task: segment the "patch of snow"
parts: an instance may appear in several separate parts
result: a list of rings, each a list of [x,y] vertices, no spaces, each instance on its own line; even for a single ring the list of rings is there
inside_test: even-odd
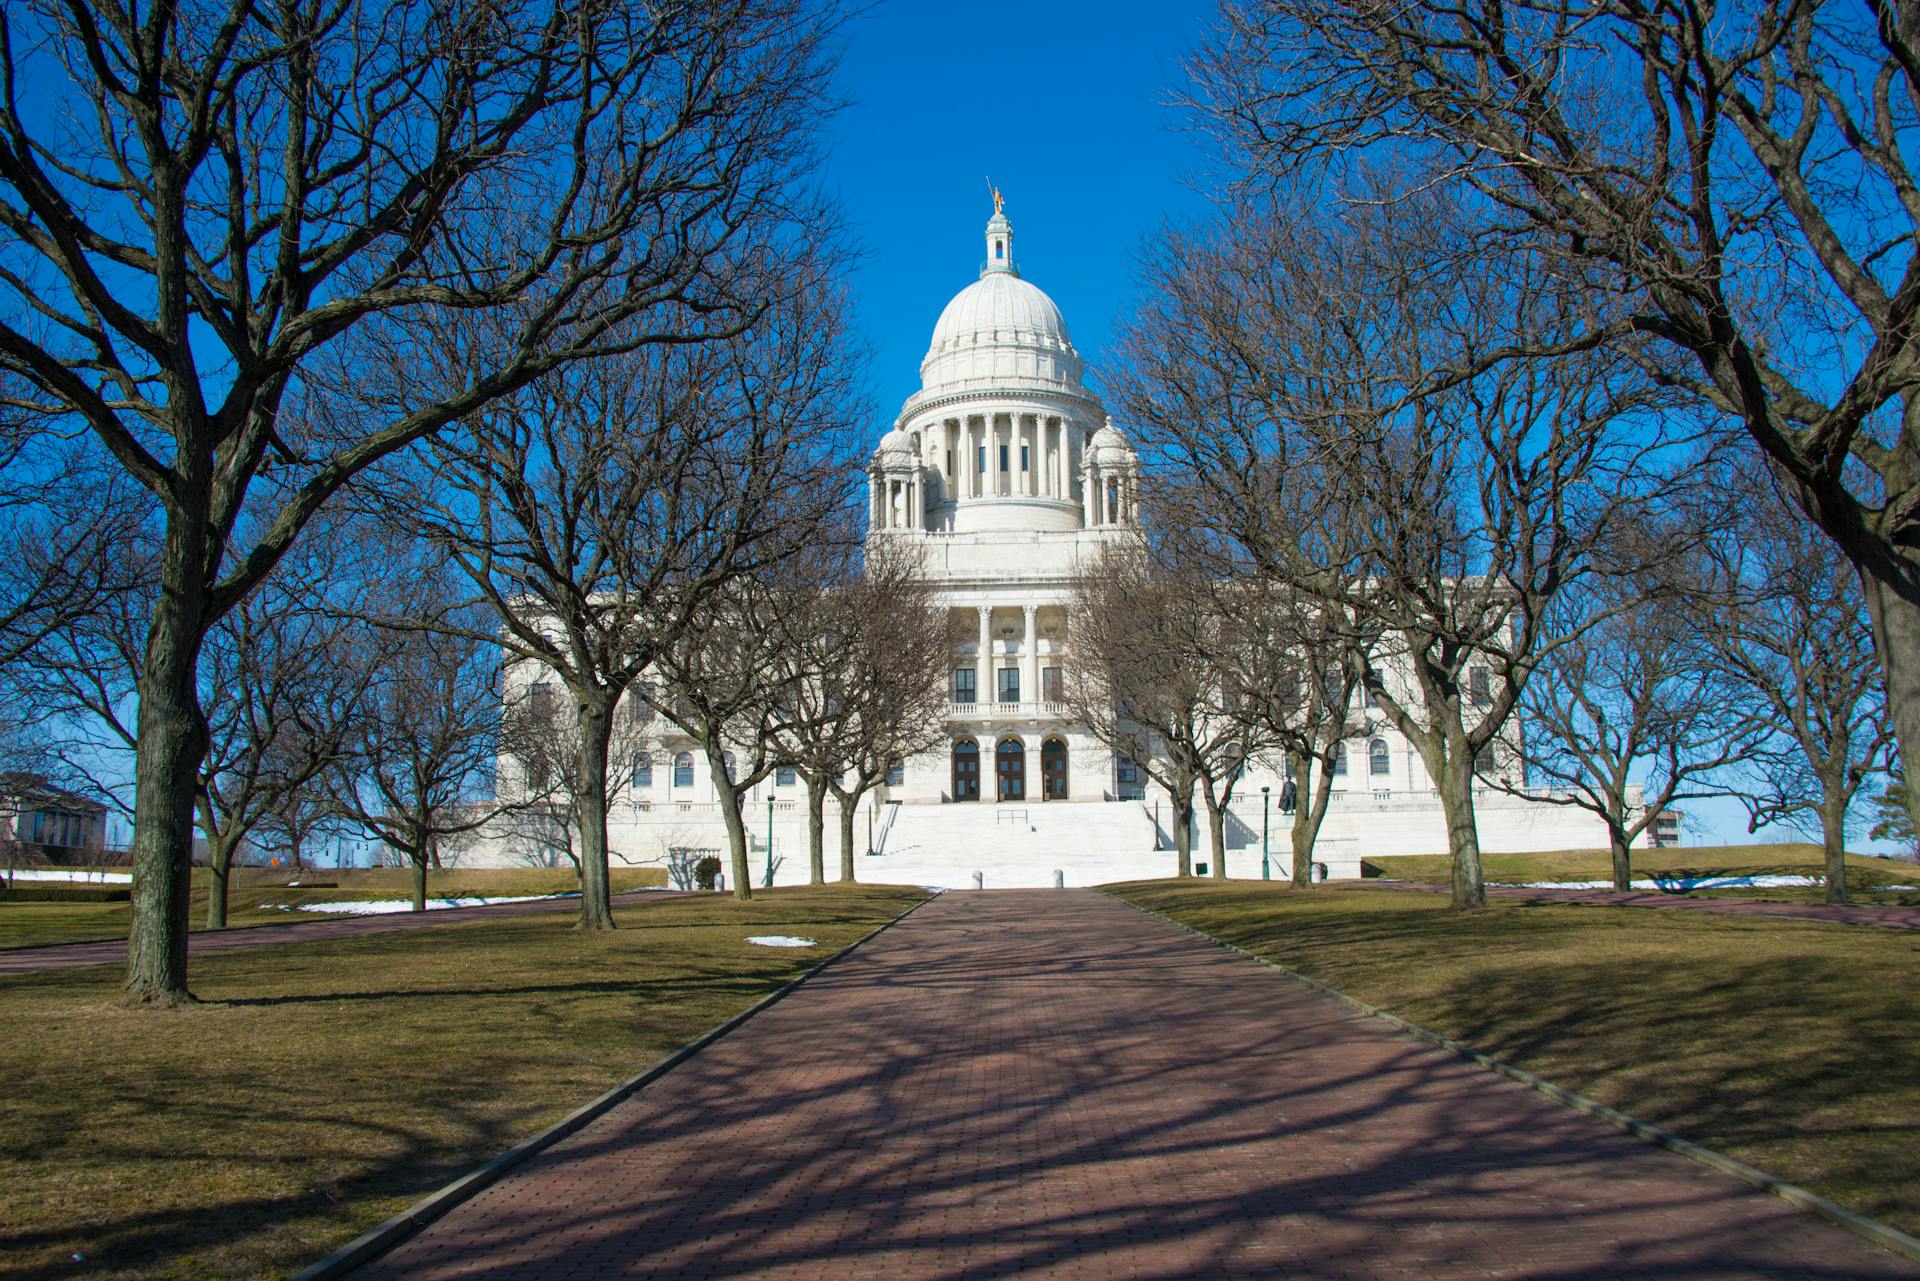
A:
[[[797,948],[818,946],[814,940],[793,936],[749,936],[746,941],[752,944],[771,947]]]
[[[1683,892],[1700,889],[1743,888],[1804,888],[1824,884],[1821,878],[1802,875],[1667,876],[1655,875],[1631,881],[1632,888],[1673,892]],[[1516,885],[1520,888],[1553,889],[1612,889],[1612,879],[1596,880],[1511,883],[1493,881],[1489,884]]]
[[[26,880],[112,884],[132,883],[132,875],[128,873],[59,869],[18,869],[11,874],[14,880]],[[5,879],[4,871],[0,871],[0,881]]]
[[[300,904],[296,910],[307,912],[354,915],[378,915],[408,912],[412,911],[412,900],[390,900],[346,901]],[[543,895],[457,898],[431,897],[425,901],[428,911],[565,897],[558,894]],[[281,906],[262,904],[263,908]]]

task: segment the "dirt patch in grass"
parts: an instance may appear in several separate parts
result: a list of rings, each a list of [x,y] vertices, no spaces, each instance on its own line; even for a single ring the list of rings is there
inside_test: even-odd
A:
[[[1920,1170],[1911,1157],[1920,1133],[1920,997],[1914,983],[1920,939],[1898,932],[1770,919],[1514,904],[1455,914],[1440,896],[1369,888],[1293,892],[1277,885],[1144,882],[1105,888],[1528,1070],[1913,1232],[1920,1232]]]
[[[411,899],[411,872],[405,869],[356,869],[292,872],[282,869],[237,869],[229,890],[229,928],[282,924],[290,920],[326,919],[324,914],[298,910],[303,903]],[[132,908],[128,902],[55,904],[0,902],[0,948],[126,938]],[[452,869],[431,873],[428,892],[433,898],[508,897],[564,893],[577,890],[577,878],[571,869]],[[666,884],[663,868],[615,869],[610,878],[614,893]],[[205,869],[194,869],[192,887],[190,926],[199,931],[205,918],[209,876]],[[288,887],[288,880],[331,884],[323,888],[310,885]]]
[[[0,980],[0,1188],[0,1277],[224,1278],[284,1274],[310,1262],[427,1192],[577,1107],[925,897],[924,891],[896,887],[777,889],[744,904],[723,896],[676,898],[617,913],[622,928],[605,934],[578,934],[564,914],[534,916],[200,957],[192,980],[203,1007],[170,1013],[117,1006],[117,973],[103,967]],[[814,949],[756,948],[746,936],[779,933],[817,939]]]

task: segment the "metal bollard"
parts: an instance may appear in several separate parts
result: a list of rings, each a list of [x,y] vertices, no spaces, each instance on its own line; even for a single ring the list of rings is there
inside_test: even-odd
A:
[[[976,890],[984,888],[984,878],[982,872],[976,871],[973,875],[974,887]]]
[[[1064,872],[1060,869],[1054,869],[1054,888],[1059,889],[1064,888]]]

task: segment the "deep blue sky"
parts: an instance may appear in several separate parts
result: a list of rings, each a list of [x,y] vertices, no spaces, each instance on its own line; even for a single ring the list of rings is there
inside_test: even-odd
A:
[[[1041,3],[965,6],[920,0],[885,0],[851,24],[841,84],[850,104],[834,124],[828,180],[840,191],[863,253],[855,278],[861,325],[874,350],[875,442],[918,382],[918,367],[941,307],[977,275],[989,215],[988,174],[1003,191],[1022,274],[1060,304],[1076,346],[1093,366],[1093,377],[1131,291],[1136,249],[1163,217],[1197,213],[1206,201],[1183,182],[1200,163],[1200,149],[1165,102],[1181,76],[1179,61],[1204,33],[1213,5],[1195,0],[1148,4]]]

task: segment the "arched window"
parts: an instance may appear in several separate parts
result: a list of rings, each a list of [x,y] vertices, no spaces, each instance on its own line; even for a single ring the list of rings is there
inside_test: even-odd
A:
[[[796,769],[791,765],[781,765],[776,768],[775,777],[775,783],[779,786],[789,786],[794,785],[796,778]]]
[[[1345,744],[1340,744],[1335,747],[1333,758],[1332,773],[1336,778],[1347,774],[1347,756]]]
[[[642,754],[636,758],[633,766],[631,783],[635,789],[650,788],[653,784],[653,761],[650,754]]]
[[[673,770],[672,787],[691,787],[693,783],[693,759],[689,752],[680,752],[673,759]]]
[[[1368,750],[1370,775],[1376,777],[1389,775],[1391,771],[1390,752],[1386,742],[1376,738],[1370,744]]]

